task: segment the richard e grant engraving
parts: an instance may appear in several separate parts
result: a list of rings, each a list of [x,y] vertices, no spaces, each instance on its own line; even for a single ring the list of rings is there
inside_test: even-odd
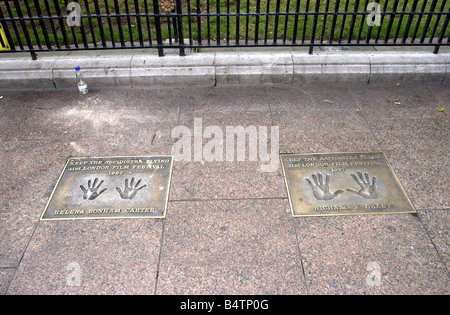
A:
[[[143,156],[141,157],[120,157],[70,158],[67,163],[40,220],[57,220],[127,218],[165,218],[171,177],[173,160],[172,156]]]
[[[416,211],[383,152],[373,152],[369,153],[342,153],[320,154],[281,154],[281,160],[293,216],[316,216],[387,213],[412,213]]]

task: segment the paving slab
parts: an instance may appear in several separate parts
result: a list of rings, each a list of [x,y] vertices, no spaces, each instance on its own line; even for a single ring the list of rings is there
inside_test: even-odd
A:
[[[10,268],[7,269],[0,269],[0,295],[4,295],[5,294],[14,275],[16,269]]]
[[[273,172],[261,172],[261,167],[270,162],[254,161],[249,158],[249,149],[250,141],[247,135],[243,160],[238,160],[237,136],[227,137],[227,127],[241,127],[246,128],[252,125],[257,131],[259,127],[266,127],[269,134],[267,141],[270,148],[272,122],[270,107],[265,97],[264,89],[253,87],[248,87],[241,89],[226,87],[222,87],[214,89],[198,89],[193,93],[187,95],[185,104],[181,105],[179,124],[186,127],[190,130],[191,142],[191,153],[189,161],[178,161],[174,165],[172,189],[170,199],[177,200],[220,199],[285,197],[285,191],[277,154],[272,160],[276,166]],[[199,129],[203,133],[206,129],[212,127],[220,130],[223,138],[218,146],[223,151],[219,158],[209,162],[203,155],[198,160],[195,153],[194,129],[196,122]],[[199,152],[206,150],[206,145],[213,136],[206,135],[200,140],[202,147]],[[230,160],[227,155],[229,142],[235,150]]]
[[[372,130],[376,140],[379,144],[381,149],[387,154],[406,189],[410,194],[413,202],[418,209],[449,209],[448,197],[443,189],[448,183],[448,175],[450,170],[448,162],[446,148],[449,143],[450,131],[447,127],[450,122],[448,113],[439,111],[441,104],[428,87],[419,87],[395,86],[386,88],[386,93],[381,93],[376,89],[351,89],[351,92],[361,107],[361,116],[366,121],[366,126]]]
[[[126,93],[121,94],[114,92],[108,91],[104,92],[93,92],[83,97],[73,95],[75,93],[57,92],[46,97],[39,93],[27,93],[14,99],[9,105],[0,122],[0,126],[4,131],[1,136],[1,141],[19,140],[62,139],[67,141],[86,140],[96,141],[117,138],[123,138],[126,134],[128,139],[140,139],[153,136],[161,129],[170,126],[174,126],[178,123],[179,105],[175,103],[166,103],[161,95],[150,91],[136,92],[133,98],[133,103],[128,108],[129,98]],[[25,99],[29,98],[37,101],[31,103]]]
[[[40,222],[36,230],[13,280],[8,289],[7,294],[154,294],[163,223],[163,220],[133,220],[121,221],[107,220],[95,221],[80,222],[63,221],[51,222]]]
[[[66,158],[63,145],[55,141],[39,141],[35,142],[3,142],[0,151],[0,166],[2,170],[2,180],[0,186],[0,190],[2,197],[0,204],[2,215],[0,219],[0,249],[0,267],[17,267],[35,228],[39,216],[49,197],[53,186],[58,177],[58,172],[62,171],[61,165]]]
[[[377,151],[381,148],[375,140],[372,132],[366,125],[350,93],[346,88],[327,86],[321,88],[317,87],[289,89],[282,89],[268,88],[268,97],[270,101],[273,120],[273,124],[280,127],[280,153],[305,153],[344,152]]]
[[[204,163],[198,162],[177,162],[174,165],[170,200],[197,200],[220,199],[272,198],[286,197],[286,191],[280,167],[276,172],[261,172],[261,165],[256,162],[208,162]]]
[[[439,254],[443,259],[448,271],[450,271],[450,235],[449,231],[450,221],[450,214],[449,210],[424,210],[419,212],[419,216],[432,242]]]
[[[158,282],[157,294],[303,294],[307,293],[295,238],[295,231],[286,212],[289,206],[286,199],[261,199],[259,200],[235,200],[172,202],[165,227]]]
[[[419,219],[411,214],[401,214],[397,215],[360,216],[342,217],[310,218],[294,220],[308,288],[310,294],[448,294],[448,271],[427,235]]]

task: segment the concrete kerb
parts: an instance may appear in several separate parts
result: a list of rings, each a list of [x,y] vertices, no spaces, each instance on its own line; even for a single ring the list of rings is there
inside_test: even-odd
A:
[[[292,49],[280,49],[269,53],[260,50],[252,51],[209,51],[197,53],[191,53],[184,57],[168,53],[164,58],[145,50],[99,51],[39,54],[38,60],[34,61],[26,54],[12,54],[0,55],[0,90],[47,90],[72,89],[76,87],[74,66],[80,65],[91,88],[170,86],[254,85],[276,85],[339,84],[378,84],[401,83],[422,83],[450,84],[450,78],[447,73],[450,68],[450,53],[446,52],[435,55],[430,52],[416,51],[407,52],[341,51],[337,52],[321,51],[310,55],[305,52]]]

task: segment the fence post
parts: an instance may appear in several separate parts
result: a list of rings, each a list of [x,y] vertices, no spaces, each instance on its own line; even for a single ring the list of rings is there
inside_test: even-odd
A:
[[[433,52],[434,54],[438,54],[440,47],[440,45],[435,45],[434,51]]]
[[[183,30],[182,11],[181,0],[176,0],[176,9],[178,28],[178,40],[180,47],[180,56],[185,56],[184,37]]]
[[[155,26],[157,41],[158,50],[158,54],[161,58],[162,57],[164,56],[163,45],[161,27],[161,21],[159,7],[159,2],[158,0],[154,0],[153,3],[153,9],[155,17]]]

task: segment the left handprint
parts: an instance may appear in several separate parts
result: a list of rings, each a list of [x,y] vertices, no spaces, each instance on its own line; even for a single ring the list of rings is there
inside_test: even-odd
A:
[[[104,192],[108,189],[106,188],[105,188],[99,192],[98,191],[100,187],[103,183],[103,179],[97,186],[98,178],[95,178],[94,182],[90,181],[89,179],[87,184],[88,188],[86,188],[82,185],[80,185],[80,187],[83,192],[83,199],[86,200],[94,200]]]

